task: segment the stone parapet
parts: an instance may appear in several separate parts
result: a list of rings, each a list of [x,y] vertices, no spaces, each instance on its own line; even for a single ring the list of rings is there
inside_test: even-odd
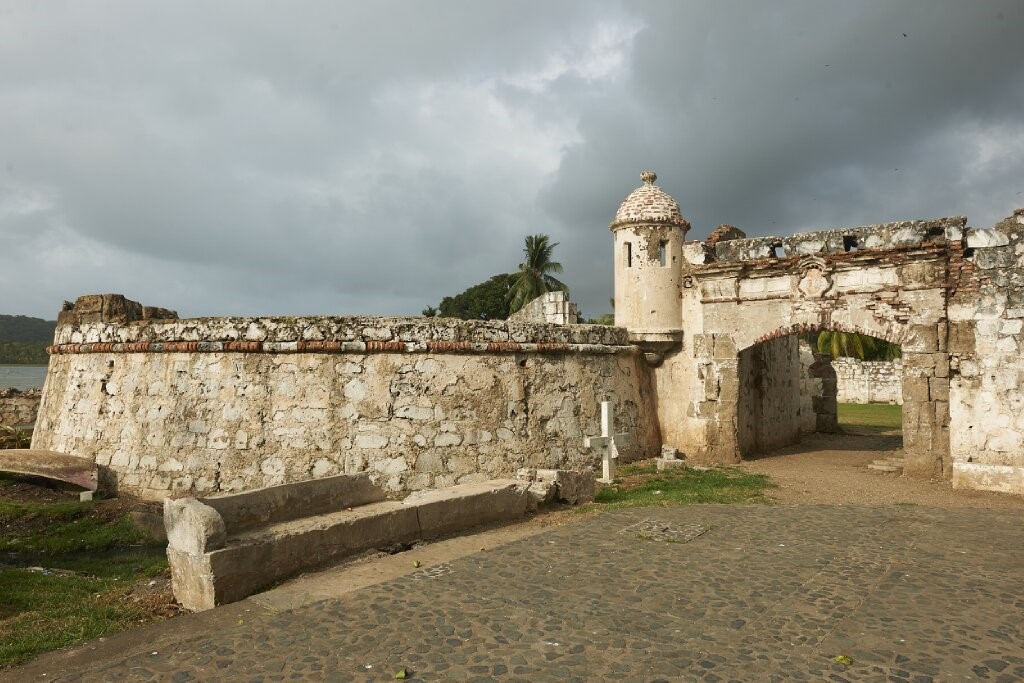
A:
[[[961,240],[966,223],[966,217],[959,216],[922,220],[893,222],[867,226],[826,230],[796,234],[788,237],[774,236],[723,240],[715,242],[713,251],[708,255],[716,261],[733,261],[867,250],[890,250],[918,246],[928,243],[942,243]]]
[[[59,351],[69,344],[179,343],[183,342],[235,344],[230,348],[217,348],[230,351],[269,350],[274,347],[247,346],[246,343],[273,344],[303,343],[305,352],[318,350],[317,343],[361,343],[370,348],[379,343],[399,343],[426,350],[428,344],[514,344],[627,346],[629,342],[626,330],[605,325],[555,325],[530,322],[467,320],[451,318],[353,316],[349,317],[312,316],[290,317],[228,317],[185,319],[132,319],[127,321],[89,320],[64,315],[59,319],[54,344]],[[430,350],[446,351],[442,345]],[[180,350],[197,351],[199,346]],[[453,346],[452,351],[464,347]]]

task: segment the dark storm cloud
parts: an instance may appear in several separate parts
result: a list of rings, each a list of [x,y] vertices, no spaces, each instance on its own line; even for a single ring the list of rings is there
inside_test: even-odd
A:
[[[11,312],[52,317],[62,300],[87,292],[116,291],[190,315],[258,313],[411,313],[518,263],[523,235],[551,233],[575,296],[589,315],[606,311],[611,288],[609,220],[644,168],[654,168],[701,238],[720,221],[737,224],[753,235],[966,212],[974,225],[988,225],[1024,203],[1024,44],[1016,34],[1024,21],[1020,2],[507,3],[8,3],[0,11],[0,235],[5,254],[0,279]]]

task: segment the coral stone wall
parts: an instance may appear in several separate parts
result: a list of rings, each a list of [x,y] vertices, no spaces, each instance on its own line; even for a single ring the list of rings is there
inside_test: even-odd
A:
[[[966,234],[964,256],[954,264],[949,310],[949,406],[951,425],[951,444],[954,486],[980,488],[1024,494],[1024,208],[1019,210],[990,230],[981,230]]]
[[[0,389],[0,425],[13,426],[32,426],[35,422],[42,395],[41,390],[33,389],[23,391],[11,388]]]
[[[576,303],[571,301],[565,291],[552,291],[541,295],[510,316],[507,320],[515,322],[540,323],[548,323],[562,325],[573,325],[579,322],[578,308]]]
[[[902,404],[902,362],[898,359],[891,361],[862,361],[857,359],[841,357],[831,361],[837,376],[837,398],[839,402],[860,404],[875,403]]]
[[[437,319],[337,318],[213,318],[193,320],[70,323],[59,327],[34,445],[92,459],[104,467],[109,484],[147,496],[240,490],[343,473],[366,472],[391,491],[412,490],[513,474],[523,466],[575,468],[595,464],[595,455],[584,449],[584,437],[600,433],[599,401],[612,396],[617,404],[616,429],[633,434],[633,445],[623,453],[626,460],[657,453],[661,441],[643,360],[620,329],[597,326],[559,326]]]
[[[799,441],[802,426],[800,394],[801,386],[801,365],[797,335],[792,335],[767,341],[740,352],[738,365],[739,385],[739,399],[737,411],[737,440],[742,456],[769,452]]]

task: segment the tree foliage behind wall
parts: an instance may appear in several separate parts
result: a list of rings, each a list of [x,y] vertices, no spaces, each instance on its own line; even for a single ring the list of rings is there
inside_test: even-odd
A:
[[[56,321],[48,321],[38,318],[19,315],[8,315],[0,314],[0,342],[45,342],[52,343],[56,326]]]
[[[47,365],[49,358],[45,351],[49,342],[0,342],[0,364],[7,364],[16,365],[20,364],[35,365]]]
[[[866,335],[836,331],[824,331],[817,334],[815,339],[810,340],[812,344],[816,346],[818,352],[836,357],[849,357],[869,361],[886,361],[901,357],[901,349],[899,345]]]
[[[526,237],[524,251],[525,260],[519,266],[510,294],[509,310],[514,313],[539,296],[552,291],[564,291],[568,296],[569,288],[562,282],[554,277],[553,273],[563,273],[563,267],[560,263],[553,261],[551,257],[554,249],[559,243],[550,241],[549,235],[539,234]]]
[[[0,364],[33,364],[44,365],[48,363],[48,357],[44,350],[53,340],[57,322],[26,316],[0,314]]]
[[[446,317],[456,317],[464,319],[481,319],[504,320],[509,316],[509,293],[517,276],[512,274],[498,274],[482,283],[475,285],[456,295],[443,298],[439,306],[438,315]]]

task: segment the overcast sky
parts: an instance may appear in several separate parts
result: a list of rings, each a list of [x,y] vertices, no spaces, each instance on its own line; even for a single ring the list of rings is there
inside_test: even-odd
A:
[[[495,274],[516,270],[526,234],[549,233],[574,297],[588,317],[607,311],[612,284],[609,223],[622,199],[638,185],[641,170],[652,168],[693,225],[689,238],[702,240],[719,223],[735,224],[753,236],[961,214],[975,227],[989,227],[1024,202],[1024,2],[972,0],[617,2],[550,0],[534,2],[140,1],[0,0],[0,312],[54,318],[63,300],[87,293],[115,292],[189,316],[287,314],[413,314]]]

